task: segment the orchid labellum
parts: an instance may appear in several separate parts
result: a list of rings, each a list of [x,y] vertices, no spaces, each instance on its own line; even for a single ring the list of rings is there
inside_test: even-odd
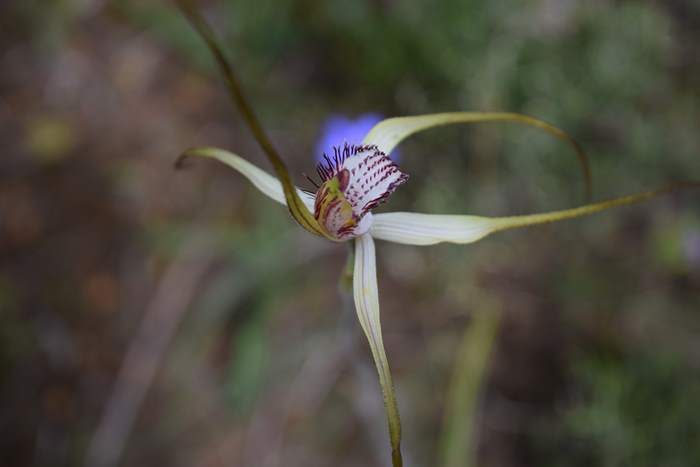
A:
[[[181,9],[206,42],[222,70],[232,97],[273,165],[277,177],[257,167],[234,153],[221,149],[209,147],[190,149],[183,154],[178,163],[191,156],[217,159],[243,175],[259,190],[273,200],[287,206],[294,219],[309,232],[335,242],[354,242],[353,294],[358,318],[368,342],[378,373],[388,420],[394,467],[402,465],[400,446],[401,428],[390,370],[382,339],[375,255],[375,239],[410,245],[429,245],[445,242],[465,244],[477,241],[494,232],[552,222],[588,215],[617,206],[639,202],[683,186],[698,186],[693,183],[677,184],[656,190],[612,199],[571,209],[528,215],[505,217],[488,217],[459,214],[453,215],[400,212],[372,214],[372,209],[387,201],[393,192],[408,180],[408,176],[388,156],[401,141],[420,131],[451,124],[496,121],[512,122],[536,127],[572,145],[577,153],[590,192],[590,173],[586,156],[577,144],[561,130],[535,118],[513,113],[459,112],[392,118],[381,121],[372,128],[362,141],[352,141],[341,147],[335,147],[333,155],[327,155],[316,168],[320,181],[315,192],[307,192],[294,186],[285,165],[273,147],[240,90],[240,86],[213,33],[201,16],[184,1],[179,0]]]

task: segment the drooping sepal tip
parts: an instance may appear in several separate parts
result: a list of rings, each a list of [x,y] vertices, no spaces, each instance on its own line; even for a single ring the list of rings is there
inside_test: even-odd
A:
[[[510,122],[538,128],[563,141],[570,145],[576,153],[584,178],[586,202],[590,202],[592,190],[592,179],[589,158],[579,143],[564,131],[544,121],[529,116],[511,112],[448,112],[443,113],[391,118],[382,121],[373,127],[363,140],[363,144],[376,145],[382,151],[388,154],[402,141],[414,134],[431,128],[461,123],[468,124],[484,122]]]

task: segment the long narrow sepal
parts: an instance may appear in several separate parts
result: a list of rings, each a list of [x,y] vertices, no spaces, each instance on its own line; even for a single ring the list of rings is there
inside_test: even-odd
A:
[[[464,244],[477,241],[494,232],[570,219],[592,214],[619,206],[642,202],[663,194],[686,188],[699,188],[700,183],[684,182],[670,185],[659,189],[612,199],[571,209],[528,215],[501,217],[488,217],[461,215],[437,215],[399,212],[374,215],[370,233],[374,238],[398,243],[414,245],[430,245],[442,242]]]
[[[192,26],[203,39],[213,56],[224,77],[228,91],[233,101],[243,116],[251,131],[270,161],[281,183],[288,208],[291,214],[300,225],[311,233],[333,240],[319,224],[299,196],[292,182],[288,169],[269,139],[252,108],[243,94],[241,85],[232,66],[226,57],[215,33],[202,16],[191,4],[189,0],[175,0],[176,4]]]
[[[199,157],[215,159],[239,172],[246,178],[259,190],[267,196],[281,204],[286,205],[286,199],[282,185],[278,179],[239,156],[235,154],[225,150],[213,147],[201,147],[190,149],[184,152],[176,161],[176,168],[182,168],[188,158],[195,157]],[[308,209],[313,209],[313,198],[296,187],[297,193]]]
[[[508,112],[450,112],[424,115],[392,118],[384,120],[375,125],[365,137],[363,144],[376,145],[385,153],[389,154],[401,141],[418,132],[435,127],[461,123],[496,122],[496,121],[516,123],[531,126],[542,130],[572,146],[578,158],[585,180],[586,200],[590,199],[592,187],[590,167],[588,157],[581,147],[575,140],[562,130],[550,124],[536,118],[520,114]]]
[[[377,370],[387,416],[392,452],[393,467],[402,467],[402,458],[400,449],[401,435],[401,427],[399,413],[392,379],[382,337],[379,305],[374,240],[368,235],[362,235],[355,240],[356,245],[353,280],[353,292],[356,309],[360,324],[369,343],[371,351]]]

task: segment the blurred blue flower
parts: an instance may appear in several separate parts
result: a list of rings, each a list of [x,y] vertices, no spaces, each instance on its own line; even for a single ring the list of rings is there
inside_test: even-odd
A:
[[[315,158],[317,162],[321,162],[324,154],[333,155],[333,146],[338,146],[342,147],[345,143],[359,145],[373,126],[384,119],[383,115],[376,113],[365,113],[354,119],[339,115],[332,115],[326,121],[317,144],[315,154]],[[395,162],[399,160],[399,151],[395,150],[389,155]]]

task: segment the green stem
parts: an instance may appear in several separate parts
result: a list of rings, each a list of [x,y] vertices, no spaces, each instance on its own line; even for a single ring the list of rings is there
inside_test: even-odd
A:
[[[616,198],[575,208],[544,213],[496,218],[492,218],[493,226],[490,230],[489,233],[516,228],[559,221],[589,215],[615,207],[642,202],[661,195],[687,188],[700,188],[700,183],[696,182],[677,182],[658,189],[631,195]]]
[[[473,317],[463,336],[457,355],[447,398],[442,432],[441,447],[441,467],[467,467],[476,465],[476,452],[474,438],[474,423],[479,397],[500,324],[500,308],[489,300]]]
[[[191,4],[189,0],[174,0],[176,4],[188,21],[206,43],[224,77],[230,96],[259,144],[266,154],[283,186],[287,205],[292,215],[299,224],[311,233],[331,239],[302,202],[297,193],[286,166],[267,135],[251,106],[244,95],[240,82],[232,66],[225,56],[222,48],[214,32],[203,17]]]
[[[353,289],[353,283],[354,265],[355,255],[354,242],[346,242],[348,253],[346,263],[340,276],[338,286],[341,294],[352,297]]]

